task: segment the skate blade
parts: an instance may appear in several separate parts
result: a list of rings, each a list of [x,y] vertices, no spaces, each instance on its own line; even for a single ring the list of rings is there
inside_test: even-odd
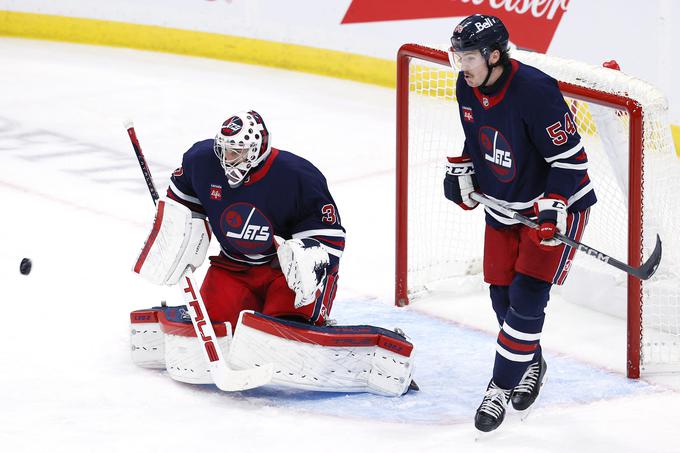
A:
[[[482,442],[488,439],[495,437],[500,430],[503,424],[507,422],[507,419],[500,423],[501,424],[494,429],[490,431],[480,431],[477,427],[473,425],[475,433],[474,440],[476,442]],[[506,419],[508,415],[506,413]]]
[[[534,407],[540,396],[540,393],[539,396],[530,407],[523,411],[520,411],[520,418],[521,422],[525,422],[532,412]]]
[[[474,441],[477,442],[482,442],[488,439],[493,437],[498,429],[486,432],[482,431],[479,430],[475,428],[475,434]]]
[[[523,423],[529,417],[539,401],[543,392],[543,387],[547,382],[548,378],[547,377],[547,372],[546,372],[541,383],[541,390],[538,395],[536,399],[532,404],[530,407],[523,411],[517,411],[521,414],[520,419]]]

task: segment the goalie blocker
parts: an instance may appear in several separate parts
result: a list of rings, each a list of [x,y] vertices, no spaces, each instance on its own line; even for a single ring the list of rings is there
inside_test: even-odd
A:
[[[184,205],[168,198],[159,201],[153,227],[136,263],[133,270],[141,276],[152,283],[162,285],[175,285],[178,281],[188,266],[193,271],[202,264],[205,259],[210,241],[211,235],[207,220],[203,217],[199,217]]]
[[[400,334],[375,326],[346,326],[322,327],[278,319],[251,311],[243,311],[239,318],[236,333],[232,338],[230,323],[213,324],[221,348],[230,366],[236,369],[254,368],[270,362],[274,367],[272,384],[307,390],[335,392],[366,392],[386,396],[400,396],[409,389],[414,369],[414,346]],[[131,312],[131,332],[132,358],[137,365],[150,368],[165,368],[173,379],[194,384],[213,384],[185,307],[158,307]]]

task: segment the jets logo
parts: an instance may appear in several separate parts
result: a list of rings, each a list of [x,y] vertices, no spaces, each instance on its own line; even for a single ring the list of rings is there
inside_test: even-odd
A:
[[[253,205],[248,203],[236,203],[227,207],[222,213],[220,220],[220,228],[222,233],[226,238],[228,243],[238,251],[245,254],[254,254],[266,252],[273,246],[273,229],[271,223],[267,217]]]
[[[243,125],[242,119],[237,116],[234,116],[225,121],[222,126],[221,131],[222,135],[227,136],[231,136],[235,135],[242,129]]]
[[[497,179],[502,182],[509,182],[513,180],[516,173],[516,169],[513,152],[509,143],[500,131],[488,126],[482,126],[479,131],[479,144],[484,156],[485,162]]]

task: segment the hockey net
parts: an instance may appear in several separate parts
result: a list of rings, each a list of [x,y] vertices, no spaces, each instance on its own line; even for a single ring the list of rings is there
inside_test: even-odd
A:
[[[663,94],[649,84],[615,70],[513,49],[511,57],[542,70],[558,80],[566,102],[573,113],[589,159],[589,173],[599,201],[593,208],[582,242],[636,267],[650,256],[658,233],[663,241],[663,255],[658,271],[651,279],[643,282],[597,260],[577,253],[565,286],[555,290],[568,300],[627,318],[627,372],[629,377],[639,377],[640,372],[680,370],[680,243],[674,231],[680,226],[680,211],[677,198],[680,193],[680,162],[674,150],[667,114],[667,103]],[[446,157],[461,155],[464,137],[459,118],[455,89],[457,74],[450,69],[446,52],[408,43],[400,49],[398,60],[397,105],[397,207],[395,303],[404,306],[444,280],[481,273],[484,210],[464,211],[445,199],[442,186]]]

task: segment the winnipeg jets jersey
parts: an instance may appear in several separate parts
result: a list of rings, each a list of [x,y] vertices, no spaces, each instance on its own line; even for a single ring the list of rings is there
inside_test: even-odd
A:
[[[511,60],[510,72],[506,79],[493,94],[486,95],[477,88],[469,87],[461,74],[457,81],[457,94],[461,121],[465,134],[464,155],[469,155],[472,160],[480,190],[486,195],[506,206],[531,216],[533,203],[543,196],[560,196],[567,200],[569,212],[582,211],[596,202],[595,194],[587,172],[588,160],[572,115],[558,87],[556,80],[533,67]],[[487,222],[493,226],[511,225],[517,222],[485,207]]]
[[[195,144],[184,154],[181,167],[173,173],[168,191],[168,197],[184,204],[193,211],[207,216],[214,235],[220,243],[222,255],[235,270],[249,266],[269,263],[277,256],[273,240],[275,234],[286,239],[311,237],[320,241],[329,254],[332,266],[337,264],[344,248],[345,231],[341,224],[339,214],[322,173],[308,161],[289,152],[273,148],[268,158],[246,177],[243,184],[235,189],[230,187],[224,172],[213,150],[213,139],[208,139]]]

